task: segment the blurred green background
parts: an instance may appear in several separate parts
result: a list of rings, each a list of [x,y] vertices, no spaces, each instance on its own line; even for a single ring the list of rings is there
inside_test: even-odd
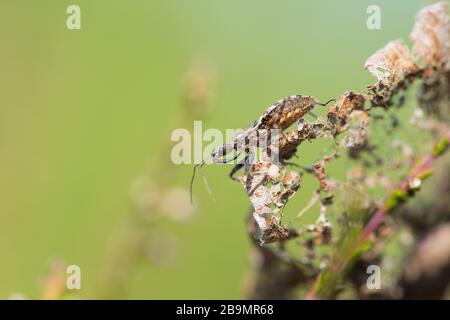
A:
[[[271,1],[267,0],[113,1],[100,0],[50,1],[1,0],[0,5],[0,265],[0,298],[7,298],[13,293],[21,293],[29,298],[41,298],[42,280],[53,257],[59,257],[69,264],[78,264],[82,271],[82,298],[94,295],[104,270],[108,246],[114,233],[133,209],[129,194],[130,187],[137,176],[151,175],[155,159],[162,158],[178,186],[187,188],[193,166],[172,166],[166,147],[174,145],[170,140],[174,119],[183,114],[183,79],[192,61],[204,57],[214,66],[216,81],[212,110],[205,119],[204,128],[237,128],[247,126],[270,104],[286,95],[305,94],[324,100],[335,97],[350,89],[360,90],[375,80],[362,68],[366,58],[390,40],[398,38],[408,39],[416,11],[428,2],[419,0],[387,1]],[[248,241],[244,225],[248,201],[241,187],[227,178],[229,166],[208,166],[205,171],[217,202],[210,199],[199,178],[194,189],[198,209],[189,221],[181,223],[166,219],[150,230],[156,239],[161,238],[161,251],[171,251],[160,263],[144,258],[131,277],[126,298],[239,298],[242,294],[242,282],[248,271]],[[71,31],[66,28],[66,9],[71,3],[81,6],[82,29]],[[381,7],[381,30],[368,30],[366,9],[371,3]],[[309,188],[287,210],[296,213],[311,193]],[[301,155],[307,162],[316,159],[313,151]],[[159,180],[166,172],[158,172]]]

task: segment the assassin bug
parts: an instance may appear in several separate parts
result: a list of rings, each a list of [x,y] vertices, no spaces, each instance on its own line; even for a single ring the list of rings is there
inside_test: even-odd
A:
[[[295,96],[288,96],[278,101],[269,107],[257,121],[248,127],[241,133],[235,136],[232,143],[222,145],[213,151],[211,155],[213,163],[228,163],[237,159],[243,150],[248,153],[248,135],[256,133],[256,136],[262,130],[279,129],[284,137],[283,131],[296,122],[300,120],[317,105],[325,106],[334,99],[330,100],[325,103],[317,102],[312,96],[293,95]],[[194,166],[193,173],[190,184],[191,203],[192,201],[192,188],[195,177],[196,169],[201,167],[205,164],[205,160]],[[226,159],[225,156],[235,150],[237,154],[234,157]],[[233,174],[242,167],[241,163],[239,168],[233,172]]]

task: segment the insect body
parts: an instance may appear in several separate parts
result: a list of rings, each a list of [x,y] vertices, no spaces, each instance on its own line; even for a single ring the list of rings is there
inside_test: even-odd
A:
[[[263,130],[278,129],[282,132],[301,119],[317,105],[326,106],[331,100],[325,103],[317,102],[314,98],[310,96],[295,95],[286,97],[271,105],[255,123],[236,136],[230,144],[226,144],[216,149],[212,154],[213,162],[218,163],[226,163],[235,160],[239,155],[228,160],[222,159],[228,154],[233,151],[242,152],[247,146],[245,141],[251,134],[257,135]]]
[[[263,130],[268,130],[270,140],[270,129],[276,129],[280,130],[282,135],[285,136],[283,132],[293,124],[301,119],[317,105],[326,106],[331,100],[325,103],[317,102],[314,98],[310,96],[295,95],[285,97],[269,107],[257,121],[248,127],[241,133],[235,136],[231,143],[222,145],[214,150],[211,155],[213,163],[228,163],[237,159],[242,152],[249,152],[248,138],[252,135],[258,137]],[[205,165],[205,160],[200,163],[195,165],[191,182],[191,196],[192,194],[192,186],[195,176],[196,168]],[[244,165],[240,162],[237,169],[233,168],[232,175]],[[237,152],[234,156],[230,158],[225,157],[233,151]],[[259,145],[259,139],[255,142]]]
[[[292,124],[301,119],[318,104],[321,105],[327,105],[316,102],[311,96],[294,95],[286,97],[280,100],[268,108],[255,125],[254,129],[258,130],[263,129],[279,129],[283,131],[291,126]]]
[[[275,162],[281,163],[283,165],[290,164],[286,162],[293,157],[296,153],[298,148],[302,142],[313,139],[320,135],[321,130],[324,125],[319,123],[314,123],[312,124],[306,121],[300,120],[301,122],[298,127],[287,134],[282,136],[275,142],[269,146],[270,150],[272,154],[272,158],[276,160]],[[247,157],[234,166],[229,175],[233,180],[237,180],[233,175],[240,170],[244,166],[248,156]]]

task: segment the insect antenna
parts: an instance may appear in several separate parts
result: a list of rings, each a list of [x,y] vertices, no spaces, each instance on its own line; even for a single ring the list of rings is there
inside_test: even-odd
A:
[[[319,105],[324,106],[325,106],[329,104],[331,102],[336,102],[336,100],[335,99],[331,99],[326,102],[324,103],[315,102]]]
[[[196,169],[199,167],[200,169],[205,163],[203,160],[202,162],[195,165],[194,164],[193,172],[190,183],[190,202],[192,206],[193,204],[193,185],[196,173]]]
[[[202,162],[195,165],[193,169],[193,172],[190,183],[190,202],[192,206],[193,204],[193,185],[195,178],[197,168],[199,170],[208,193],[211,198],[215,201],[213,194],[209,186],[207,179],[202,170],[203,165],[204,167],[205,161],[202,161]]]

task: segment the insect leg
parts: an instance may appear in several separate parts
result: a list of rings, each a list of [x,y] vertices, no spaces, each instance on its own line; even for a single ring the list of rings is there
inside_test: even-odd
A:
[[[192,206],[193,204],[193,184],[195,177],[196,173],[196,169],[199,167],[201,168],[205,163],[203,160],[202,162],[195,165],[193,169],[193,172],[190,183],[190,200]]]
[[[233,167],[229,174],[229,177],[233,180],[239,180],[234,176],[243,166],[244,168],[244,162],[242,161],[240,162]]]
[[[248,155],[247,157],[243,159],[237,164],[233,167],[229,174],[229,177],[233,180],[238,180],[234,175],[242,168],[244,167],[248,158]]]
[[[312,167],[306,167],[293,162],[285,162],[282,164],[286,165],[291,166],[302,169],[303,170],[307,173],[312,173],[313,170]]]

